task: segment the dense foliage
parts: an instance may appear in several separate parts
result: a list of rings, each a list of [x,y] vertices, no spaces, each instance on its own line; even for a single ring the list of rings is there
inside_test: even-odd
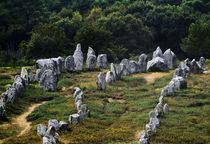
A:
[[[128,54],[139,54],[143,52],[150,52],[158,45],[165,49],[170,48],[177,53],[179,57],[185,56],[199,56],[204,55],[209,58],[210,56],[203,51],[209,51],[209,29],[208,29],[210,17],[210,4],[209,0],[124,0],[29,0],[31,1],[23,0],[2,0],[0,3],[0,65],[13,62],[18,65],[18,61],[25,62],[25,59],[31,59],[63,55],[68,55],[73,52],[76,43],[81,43],[83,47],[83,51],[86,51],[88,46],[93,47],[97,53],[107,52],[110,58],[117,60],[123,57],[128,57]],[[198,52],[194,48],[203,49]],[[202,35],[206,35],[204,41]]]

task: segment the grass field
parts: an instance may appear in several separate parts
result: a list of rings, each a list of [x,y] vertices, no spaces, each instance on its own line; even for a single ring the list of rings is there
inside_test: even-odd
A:
[[[105,92],[97,91],[95,82],[98,71],[94,72],[65,73],[60,76],[58,86],[58,91],[54,93],[50,92],[44,92],[37,83],[30,84],[21,96],[18,97],[15,103],[7,106],[7,113],[11,121],[0,123],[0,139],[5,139],[4,144],[34,144],[41,143],[41,139],[36,134],[36,125],[40,123],[47,124],[48,120],[53,118],[67,121],[69,115],[76,112],[72,95],[73,87],[78,86],[84,90],[85,94],[85,102],[91,111],[91,116],[78,125],[70,125],[67,132],[60,133],[60,143],[81,144],[120,144],[129,143],[127,144],[137,143],[140,131],[144,129],[145,125],[148,121],[148,112],[152,110],[158,102],[158,99],[162,88],[172,79],[172,73],[165,73],[163,78],[156,79],[154,83],[147,83],[144,78],[145,74],[139,74],[121,79],[115,83],[108,86]],[[151,143],[156,144],[204,144],[210,142],[210,73],[203,75],[194,75],[188,78],[188,89],[180,91],[173,97],[167,97],[166,99],[171,111],[162,118],[160,127],[157,134],[152,138]],[[48,101],[39,107],[26,118],[32,122],[32,129],[27,133],[21,137],[17,137],[21,130],[18,126],[12,123],[12,119],[24,112],[31,104],[43,102],[41,101]],[[10,68],[0,68],[0,92],[4,91],[7,84],[11,83],[14,75],[19,73],[20,69]]]

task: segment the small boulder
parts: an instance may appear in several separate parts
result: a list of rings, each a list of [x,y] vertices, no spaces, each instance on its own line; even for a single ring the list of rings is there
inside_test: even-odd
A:
[[[69,116],[69,123],[72,124],[78,124],[80,121],[80,115],[76,113],[77,114],[73,114]]]
[[[109,71],[106,73],[106,83],[113,83],[115,81],[114,77],[113,72]]]
[[[47,127],[46,126],[42,124],[38,124],[37,127],[37,135],[41,137],[45,136],[46,130],[47,132]]]

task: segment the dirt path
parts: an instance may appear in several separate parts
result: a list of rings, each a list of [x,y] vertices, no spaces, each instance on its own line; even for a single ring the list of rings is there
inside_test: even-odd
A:
[[[29,107],[26,112],[25,112],[19,116],[14,118],[11,121],[13,122],[10,124],[5,124],[0,126],[2,126],[9,127],[13,125],[13,124],[18,126],[18,128],[19,126],[21,130],[17,136],[18,137],[22,136],[28,132],[31,128],[31,122],[28,122],[27,120],[27,116],[30,114],[37,108],[47,102],[45,101],[46,102],[37,103],[39,104],[34,104]],[[4,143],[7,140],[13,137],[9,137],[1,140],[0,139],[0,144]]]
[[[38,107],[47,102],[41,102],[43,103],[34,104],[29,107],[28,110],[19,116],[13,119],[12,121],[14,121],[11,123],[18,125],[18,127],[22,128],[21,129],[20,133],[16,136],[19,137],[27,133],[31,128],[31,122],[28,122],[27,120],[27,116],[31,113]]]
[[[153,72],[151,73],[145,73],[135,74],[131,76],[134,77],[140,77],[144,78],[147,82],[149,84],[150,84],[154,83],[156,79],[166,76],[171,74],[173,72]]]

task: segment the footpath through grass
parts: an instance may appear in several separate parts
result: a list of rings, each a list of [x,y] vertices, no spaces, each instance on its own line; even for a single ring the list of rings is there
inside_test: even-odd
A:
[[[4,142],[7,144],[13,144],[17,143],[26,144],[34,144],[41,143],[41,139],[36,134],[36,125],[39,123],[47,124],[48,120],[53,118],[67,121],[69,115],[75,113],[76,111],[72,94],[73,87],[78,86],[85,91],[85,102],[91,111],[91,116],[78,125],[70,126],[68,131],[60,134],[60,138],[61,142],[67,142],[71,144],[107,144],[126,143],[130,144],[138,142],[139,132],[144,129],[145,125],[148,121],[148,112],[152,110],[158,102],[158,99],[162,88],[171,80],[172,76],[170,73],[162,78],[158,79],[153,83],[147,83],[140,75],[131,77],[126,77],[108,86],[106,92],[101,92],[96,89],[96,77],[99,72],[83,72],[81,73],[64,73],[60,78],[58,86],[58,92],[54,93],[44,92],[36,83],[29,86],[24,93],[24,94],[19,97],[13,106],[9,106],[9,111],[13,117],[22,113],[32,103],[36,103],[42,101],[49,101],[38,108],[28,116],[28,120],[32,121],[33,127],[25,136],[19,137],[15,137],[19,130],[17,126],[13,125],[9,125],[10,129],[6,129],[0,125],[0,139],[12,136],[12,137]],[[175,97],[167,97],[166,100],[170,107],[171,111],[162,118],[162,122],[157,134],[152,139],[151,143],[157,144],[164,143],[178,144],[183,143],[206,143],[210,141],[210,120],[209,116],[210,112],[209,101],[210,83],[210,79],[209,75],[194,75],[188,79],[189,89],[178,92]]]

